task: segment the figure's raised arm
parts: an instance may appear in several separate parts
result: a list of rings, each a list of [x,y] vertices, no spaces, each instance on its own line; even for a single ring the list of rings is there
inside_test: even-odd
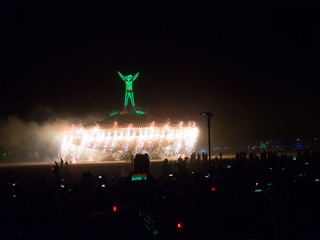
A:
[[[120,77],[123,81],[126,81],[125,77],[118,71],[118,73]]]
[[[139,72],[135,74],[132,80],[132,82],[138,77],[139,73]]]

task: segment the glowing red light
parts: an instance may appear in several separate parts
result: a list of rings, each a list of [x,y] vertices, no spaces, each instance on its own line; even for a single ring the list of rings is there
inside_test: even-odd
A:
[[[211,191],[215,191],[215,188],[213,187],[212,186]]]
[[[117,210],[117,206],[113,206],[113,212],[116,212]]]
[[[177,227],[178,225],[178,228],[181,228],[181,223],[178,223]]]
[[[52,171],[54,171],[54,168],[52,168]]]
[[[293,181],[296,183],[296,180]]]

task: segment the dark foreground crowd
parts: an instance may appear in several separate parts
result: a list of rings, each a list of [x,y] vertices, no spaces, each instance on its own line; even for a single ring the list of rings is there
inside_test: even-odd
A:
[[[40,175],[36,181],[28,182],[24,179],[10,179],[1,185],[0,194],[0,230],[0,239],[76,239],[80,240],[93,239],[142,239],[290,239],[320,239],[320,170],[320,157],[318,152],[298,152],[296,156],[277,155],[271,152],[264,152],[259,155],[238,153],[234,159],[217,158],[209,160],[205,154],[192,155],[190,159],[186,158],[171,162],[167,160],[157,164],[162,173],[160,177],[155,178],[149,170],[149,160],[147,155],[137,155],[132,166],[132,174],[126,177],[114,176],[107,181],[107,176],[103,174],[94,176],[88,171],[83,173],[80,181],[75,181],[68,171],[73,165],[60,163],[52,167],[52,176],[55,180],[55,184],[47,184],[46,177]]]

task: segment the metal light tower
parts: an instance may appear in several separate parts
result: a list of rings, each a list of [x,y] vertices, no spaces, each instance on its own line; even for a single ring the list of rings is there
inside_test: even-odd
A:
[[[209,169],[211,166],[211,147],[210,132],[210,121],[213,116],[214,115],[210,112],[202,112],[201,115],[203,116],[207,116],[208,120],[208,138],[209,154]]]

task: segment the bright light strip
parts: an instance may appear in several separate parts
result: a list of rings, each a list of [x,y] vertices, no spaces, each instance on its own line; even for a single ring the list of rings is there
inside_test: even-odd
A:
[[[95,160],[99,161],[105,159],[111,158],[118,159],[126,155],[128,151],[132,151],[136,154],[141,153],[141,154],[148,153],[150,157],[172,158],[190,156],[195,150],[199,134],[199,129],[194,124],[186,127],[179,125],[179,127],[171,127],[167,125],[161,127],[157,127],[152,124],[148,127],[142,128],[134,128],[131,123],[128,128],[102,129],[95,127],[86,129],[80,126],[64,133],[60,151],[60,156],[64,159],[75,159],[76,161]]]

